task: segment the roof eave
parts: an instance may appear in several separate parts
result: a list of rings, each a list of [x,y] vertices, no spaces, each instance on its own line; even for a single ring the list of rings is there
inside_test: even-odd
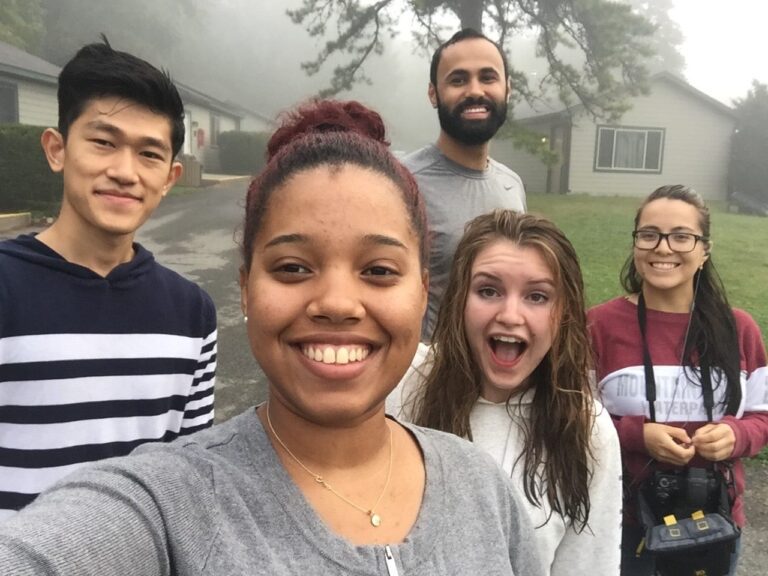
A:
[[[0,74],[8,75],[11,76],[26,80],[30,80],[50,85],[57,86],[58,82],[58,78],[54,76],[20,68],[11,65],[0,63]]]

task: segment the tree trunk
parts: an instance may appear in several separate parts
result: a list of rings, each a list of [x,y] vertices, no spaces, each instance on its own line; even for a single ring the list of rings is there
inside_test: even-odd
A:
[[[460,20],[462,28],[472,28],[478,31],[482,31],[482,19],[485,0],[454,0],[446,2],[446,6],[452,10]]]

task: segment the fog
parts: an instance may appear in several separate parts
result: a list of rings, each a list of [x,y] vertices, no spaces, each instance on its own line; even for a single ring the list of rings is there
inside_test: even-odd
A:
[[[263,0],[220,0],[214,3],[198,0],[152,3],[146,0],[125,3],[114,0],[57,0],[55,25],[66,28],[67,49],[56,53],[62,65],[80,44],[97,40],[99,32],[105,32],[116,48],[131,51],[170,71],[178,81],[222,100],[231,101],[269,118],[327,86],[334,63],[327,64],[317,76],[308,77],[301,68],[301,62],[312,59],[326,40],[331,38],[336,27],[330,22],[326,38],[313,38],[286,15],[286,9],[300,7],[301,0],[274,2]],[[700,89],[728,104],[745,95],[753,78],[768,82],[765,60],[766,40],[757,27],[767,9],[753,0],[731,0],[728,14],[717,10],[722,4],[689,0],[676,0],[670,14],[678,23],[686,39],[681,49],[686,61],[686,79]],[[410,31],[418,25],[407,15],[399,23],[403,31],[396,38],[386,38],[384,54],[371,56],[363,68],[373,84],[361,84],[337,97],[358,99],[378,110],[386,121],[394,147],[408,150],[436,138],[437,118],[427,99],[429,55],[414,42]],[[532,39],[516,38],[509,49],[511,63],[534,81],[547,70],[544,63],[535,58]],[[532,113],[524,104],[512,112],[518,116]]]
[[[681,51],[686,59],[685,78],[697,88],[727,104],[731,104],[733,99],[745,97],[753,79],[768,84],[768,37],[765,25],[768,14],[768,3],[754,0],[731,0],[725,3],[696,0],[674,0],[674,6],[669,15],[678,22],[685,36]]]
[[[302,26],[294,24],[286,14],[286,9],[299,6],[301,2],[297,0],[277,2],[242,0],[226,0],[215,3],[196,2],[196,12],[186,30],[181,30],[172,48],[162,56],[150,45],[139,55],[154,63],[169,69],[174,78],[187,85],[224,101],[231,101],[270,118],[328,86],[332,65],[312,77],[305,75],[300,63],[315,56],[323,41],[309,36]],[[435,138],[438,122],[427,98],[429,56],[411,42],[411,35],[407,30],[397,38],[388,43],[384,55],[373,55],[365,69],[373,81],[371,85],[359,84],[352,91],[339,94],[339,98],[360,100],[378,110],[385,119],[391,140],[396,148],[409,149]],[[105,22],[93,30],[103,30],[117,49],[121,48],[119,40],[122,33],[120,22]]]

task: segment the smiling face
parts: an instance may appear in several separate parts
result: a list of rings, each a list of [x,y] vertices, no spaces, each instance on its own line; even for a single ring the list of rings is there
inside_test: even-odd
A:
[[[550,350],[555,336],[556,288],[553,274],[538,249],[530,247],[522,247],[506,239],[499,239],[489,244],[477,254],[472,266],[469,287],[464,310],[465,333],[473,358],[482,371],[481,392],[483,397],[494,402],[505,402],[511,395],[525,390],[531,374]]]
[[[91,100],[77,119],[70,125],[66,141],[56,130],[48,129],[43,133],[42,142],[51,170],[63,173],[64,189],[61,213],[57,225],[76,235],[89,231],[111,235],[132,235],[148,218],[181,174],[181,165],[173,160],[171,148],[171,125],[168,119],[132,102],[113,97],[104,97]]]
[[[399,189],[384,175],[352,165],[344,165],[339,168],[319,167],[296,173],[272,193],[263,223],[255,238],[250,269],[241,273],[241,298],[244,313],[248,316],[248,332],[252,351],[270,381],[270,401],[279,402],[296,414],[317,423],[353,423],[383,408],[383,401],[405,372],[415,352],[426,302],[426,276],[420,265],[419,245]]]
[[[671,250],[667,240],[662,240],[654,250],[633,249],[634,264],[643,281],[643,294],[650,304],[660,302],[674,303],[678,302],[682,304],[681,309],[688,308],[693,297],[693,278],[696,272],[705,262],[707,246],[702,240],[698,242],[690,253],[676,253]],[[636,230],[650,230],[663,233],[680,232],[702,235],[699,210],[684,200],[661,198],[652,201],[644,206],[637,222]]]
[[[503,62],[498,50],[492,43],[484,39],[468,39],[446,47],[442,53],[437,69],[437,85],[430,84],[429,97],[433,105],[437,107],[442,131],[458,142],[469,145],[483,144],[492,138],[506,120],[509,86],[505,76]]]

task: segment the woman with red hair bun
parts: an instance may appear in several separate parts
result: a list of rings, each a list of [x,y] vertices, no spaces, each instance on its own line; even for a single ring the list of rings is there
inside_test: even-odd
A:
[[[268,145],[269,163],[248,189],[242,240],[241,301],[252,351],[268,379],[268,401],[214,428],[172,444],[147,445],[126,458],[107,461],[77,472],[0,528],[0,573],[18,575],[50,573],[145,575],[176,574],[331,574],[427,576],[466,574],[535,576],[543,574],[530,534],[532,529],[514,488],[489,457],[458,437],[401,423],[385,416],[384,400],[407,370],[417,348],[427,297],[427,235],[423,201],[411,175],[388,150],[382,118],[357,102],[312,101],[287,115]]]

